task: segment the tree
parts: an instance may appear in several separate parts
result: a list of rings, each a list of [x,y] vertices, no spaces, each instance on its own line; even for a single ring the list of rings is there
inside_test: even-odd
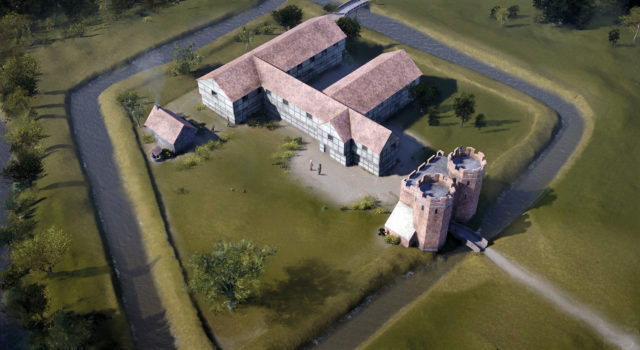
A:
[[[252,43],[254,36],[254,32],[252,31],[247,30],[247,28],[243,26],[241,33],[238,35],[238,39],[243,43],[245,44],[245,51],[248,51],[248,46]]]
[[[14,244],[33,237],[33,232],[36,226],[36,221],[30,218],[21,217],[14,213],[8,212],[5,225],[0,226],[0,244]]]
[[[461,119],[461,123],[460,127],[462,128],[465,122],[469,120],[471,116],[475,111],[475,96],[472,94],[464,93],[464,92],[454,99],[454,112],[456,116]]]
[[[17,87],[14,91],[3,96],[3,101],[2,108],[5,112],[7,116],[12,118],[27,110],[31,107],[32,100],[32,96],[30,96],[26,90],[21,87]]]
[[[348,39],[354,39],[360,36],[361,27],[357,19],[348,17],[341,17],[335,22],[346,35]]]
[[[546,21],[555,23],[566,24],[572,24],[580,28],[584,28],[592,18],[595,11],[595,0],[533,0],[534,7],[543,11],[543,16]]]
[[[203,57],[194,52],[194,43],[190,43],[187,47],[181,48],[175,44],[174,48],[173,55],[175,62],[171,70],[171,72],[174,76],[188,74],[197,66],[201,63]]]
[[[510,19],[514,19],[518,17],[520,9],[519,5],[513,5],[508,8],[508,18]]]
[[[411,96],[418,105],[422,108],[426,108],[433,103],[438,100],[441,96],[439,89],[435,85],[425,81],[422,81],[416,85],[412,86],[409,90]]]
[[[9,315],[18,320],[18,324],[24,328],[32,328],[39,323],[43,322],[45,313],[48,307],[48,299],[46,293],[46,286],[39,284],[32,284],[25,286],[18,285],[9,290],[5,306],[5,310]]]
[[[48,327],[45,342],[47,349],[84,349],[92,341],[96,327],[94,318],[91,314],[85,315],[78,314],[72,311],[57,310],[50,318],[50,323]]]
[[[497,5],[493,7],[492,7],[490,11],[490,17],[495,19],[495,15],[497,11],[497,10],[501,8],[501,6]]]
[[[11,57],[7,59],[0,69],[0,92],[3,96],[12,93],[19,87],[25,90],[30,97],[37,93],[37,78],[40,74],[39,65],[35,58],[28,54],[24,54],[23,56]]]
[[[608,32],[608,39],[610,43],[614,48],[620,38],[620,30],[618,29],[614,29]]]
[[[146,110],[143,103],[141,102],[141,98],[135,90],[128,90],[118,94],[116,98],[118,102],[122,105],[124,109],[126,114],[131,118],[136,120],[137,126],[140,127],[141,125],[140,121]]]
[[[50,274],[55,266],[62,258],[68,250],[71,243],[71,236],[62,230],[51,226],[48,230],[38,233],[31,239],[25,240],[15,245],[11,251],[11,257],[12,261],[19,269],[30,270],[37,270]]]
[[[196,253],[191,256],[189,262],[192,272],[188,285],[189,289],[194,292],[203,294],[207,302],[212,308],[219,310],[225,307],[231,312],[256,291],[259,285],[265,262],[269,256],[275,254],[276,250],[268,247],[260,248],[250,241],[244,239],[238,242],[220,241],[214,243],[212,253]]]
[[[35,148],[45,136],[44,134],[44,130],[40,124],[28,113],[24,113],[21,117],[17,119],[10,130],[5,137],[6,141],[10,143],[11,151],[16,152],[23,151]]]
[[[509,20],[509,10],[503,7],[499,7],[495,10],[494,14],[494,18],[499,22],[501,26],[503,26],[505,21]]]
[[[40,177],[44,171],[44,168],[42,162],[42,153],[41,148],[37,147],[32,149],[20,149],[7,164],[3,171],[4,176],[24,187],[30,187],[34,181]]]
[[[634,33],[632,41],[634,44],[640,32],[640,6],[634,7],[630,9],[629,15],[620,16],[619,20],[622,24],[626,26]]]
[[[474,124],[476,128],[481,129],[481,128],[486,126],[487,125],[485,115],[481,113],[481,114],[476,115]]]
[[[273,11],[272,15],[276,22],[287,29],[294,27],[300,23],[302,19],[302,9],[295,5],[289,5],[279,10]]]

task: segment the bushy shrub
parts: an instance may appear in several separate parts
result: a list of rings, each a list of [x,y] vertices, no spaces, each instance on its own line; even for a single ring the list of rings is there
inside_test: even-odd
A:
[[[74,37],[78,37],[82,36],[85,32],[85,26],[82,22],[78,22],[76,23],[72,23],[69,27],[64,30],[64,35],[69,38]]]
[[[273,154],[272,157],[273,161],[274,161],[273,165],[277,165],[284,169],[288,168],[288,160],[294,156],[294,151],[286,151],[278,152]]]
[[[335,3],[328,3],[323,6],[323,8],[324,10],[329,13],[335,12],[339,7],[339,5]]]
[[[209,150],[213,150],[222,146],[223,144],[223,142],[219,139],[217,140],[209,140],[205,145]]]
[[[247,123],[248,126],[253,127],[263,127],[268,129],[269,130],[274,130],[280,127],[280,126],[277,120],[270,119],[265,115],[262,113],[256,113]]]
[[[189,154],[184,158],[180,164],[180,168],[184,170],[184,169],[188,169],[192,168],[196,166],[202,162],[202,158],[195,154]]]
[[[374,212],[376,214],[381,215],[386,214],[389,212],[384,208],[379,207],[381,208],[376,208]]]
[[[206,160],[210,158],[210,151],[207,145],[196,146],[195,152],[196,156],[202,160]]]
[[[349,205],[349,209],[354,210],[369,210],[375,208],[376,204],[374,198],[369,195],[367,195],[360,201],[353,202]]]
[[[197,105],[193,108],[198,111],[202,111],[206,110],[206,108],[205,104],[201,103]]]
[[[171,150],[166,148],[163,148],[160,155],[160,158],[164,160],[169,159],[173,157],[173,154]]]
[[[223,142],[221,143],[225,143],[232,139],[235,135],[235,133],[231,132],[227,132],[219,135],[219,140]]]
[[[385,243],[393,245],[396,245],[400,243],[400,239],[398,236],[392,235],[385,235],[383,239]]]
[[[275,25],[265,22],[259,26],[255,29],[255,33],[258,34],[262,34],[269,35],[274,33],[277,28]]]

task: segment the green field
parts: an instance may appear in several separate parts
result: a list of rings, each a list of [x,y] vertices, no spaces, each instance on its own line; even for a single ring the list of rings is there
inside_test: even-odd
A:
[[[640,142],[636,135],[640,122],[636,117],[640,91],[637,86],[640,72],[637,62],[640,47],[629,45],[631,34],[623,28],[620,46],[612,48],[607,41],[607,32],[613,28],[611,13],[597,17],[592,27],[581,31],[532,22],[534,12],[529,1],[497,2],[502,6],[520,5],[523,16],[502,28],[488,16],[489,9],[497,3],[486,1],[461,1],[453,2],[438,0],[427,2],[400,0],[372,6],[374,11],[394,16],[477,58],[489,62],[559,94],[577,105],[587,120],[587,129],[577,154],[552,186],[551,191],[495,241],[495,248],[530,270],[543,276],[577,300],[592,307],[634,335],[639,332],[640,299],[636,298],[640,281],[637,233],[638,219],[635,206],[640,192],[635,176],[639,168],[637,162],[617,161],[621,158],[632,160]],[[535,335],[541,321],[561,328],[566,323],[559,319],[544,320],[522,308],[513,308],[509,314],[492,314],[491,310],[502,307],[502,299],[481,301],[483,308],[477,310],[491,316],[486,321],[503,330],[522,320],[531,319],[529,338]],[[446,318],[457,309],[425,313],[431,302],[421,302],[392,322],[400,324],[421,314],[431,322]],[[478,347],[485,344],[480,338],[483,328],[469,329],[469,347]],[[393,332],[387,331],[376,339],[381,345],[399,339]],[[431,344],[431,340],[414,329],[413,341]],[[438,289],[456,285],[460,281],[453,277],[444,279]],[[556,345],[549,339],[549,343],[538,342],[538,348]],[[494,281],[491,293],[501,293]],[[597,343],[584,348],[600,348]],[[461,269],[473,263],[464,261]],[[492,342],[493,346],[503,346],[498,342]]]
[[[269,261],[261,294],[232,315],[210,313],[200,299],[199,304],[218,342],[224,347],[294,347],[311,339],[344,313],[365,295],[418,262],[431,260],[431,255],[384,245],[374,232],[386,221],[386,216],[369,212],[342,211],[335,205],[321,200],[296,183],[282,170],[272,165],[270,155],[278,150],[286,131],[273,131],[239,126],[231,129],[235,136],[220,149],[214,150],[210,159],[190,170],[178,169],[182,156],[168,162],[151,165],[153,176],[169,219],[170,229],[182,260],[191,253],[204,250],[220,238],[249,238],[278,248],[278,254]],[[498,158],[506,148],[521,147],[531,151],[522,153],[520,161],[525,163],[548,139],[556,119],[549,109],[509,88],[467,70],[403,46],[371,31],[364,31],[362,39],[351,52],[355,59],[365,61],[387,49],[406,48],[426,75],[434,81],[454,81],[460,89],[475,93],[478,98],[478,111],[488,115],[489,121],[500,120],[501,113],[509,116],[512,125],[497,132],[502,147],[496,146],[494,134],[449,124],[450,114],[444,114],[442,127],[425,128],[425,118],[409,107],[399,119],[415,133],[451,149],[463,137],[472,137],[487,148],[488,156]],[[116,84],[100,96],[100,103],[116,150],[116,157],[144,231],[161,230],[161,220],[142,155],[131,151],[137,140],[114,95],[127,89],[136,89],[151,105],[157,95],[161,104],[209,126],[214,123],[217,130],[227,131],[223,121],[210,111],[196,111],[197,98],[174,100],[197,87],[192,76],[168,77],[166,65],[139,74]],[[198,51],[206,58],[195,77],[244,53],[243,44],[234,41],[235,30]],[[304,1],[289,1],[304,8],[305,18],[323,14],[319,7]],[[492,176],[513,176],[507,173],[519,164],[491,167]],[[271,39],[273,35],[256,35],[251,48]],[[248,29],[271,19],[267,16],[248,24]],[[164,239],[162,235],[144,233],[152,241]],[[451,100],[449,95],[442,104],[445,111]],[[501,126],[494,124],[485,130],[493,130]],[[452,85],[441,84],[443,91]]]
[[[360,347],[366,349],[559,349],[604,349],[610,347],[583,325],[561,311],[557,310],[544,299],[513,281],[506,274],[484,256],[475,254],[466,258],[464,263],[459,265],[430,290],[402,311],[395,322],[388,324],[379,332]],[[528,316],[514,318],[513,313]],[[495,322],[502,319],[510,320],[510,322]]]
[[[127,58],[189,30],[202,25],[231,12],[240,10],[256,3],[252,0],[245,0],[230,2],[216,2],[200,0],[190,0],[153,14],[153,22],[145,23],[136,15],[130,14],[109,25],[99,24],[88,26],[86,36],[70,39],[62,38],[62,28],[55,29],[48,37],[55,40],[48,46],[37,45],[31,49],[41,66],[42,73],[39,84],[40,93],[35,105],[40,116],[39,120],[48,136],[43,143],[47,155],[45,159],[46,176],[37,182],[42,200],[37,204],[36,218],[41,229],[54,224],[70,233],[74,237],[70,255],[56,267],[53,274],[45,279],[48,289],[51,311],[64,308],[80,312],[103,311],[114,316],[109,328],[100,330],[102,339],[110,339],[125,348],[133,347],[128,324],[116,297],[111,271],[97,226],[86,182],[81,171],[70,132],[65,105],[65,96],[72,87],[91,76],[123,62]],[[36,37],[44,34],[35,32]]]

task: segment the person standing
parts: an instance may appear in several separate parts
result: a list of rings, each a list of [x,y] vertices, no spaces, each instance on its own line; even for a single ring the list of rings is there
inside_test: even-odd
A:
[[[322,164],[320,162],[318,165],[318,175],[321,175],[322,168]]]
[[[313,162],[310,158],[309,166],[309,170],[312,171],[313,171]]]

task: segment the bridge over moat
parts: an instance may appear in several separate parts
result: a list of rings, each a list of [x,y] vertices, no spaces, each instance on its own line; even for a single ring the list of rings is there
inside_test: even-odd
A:
[[[486,249],[488,245],[488,241],[475,231],[464,225],[455,221],[451,221],[449,227],[449,233],[455,238],[465,244],[469,248],[475,252],[482,252]]]

